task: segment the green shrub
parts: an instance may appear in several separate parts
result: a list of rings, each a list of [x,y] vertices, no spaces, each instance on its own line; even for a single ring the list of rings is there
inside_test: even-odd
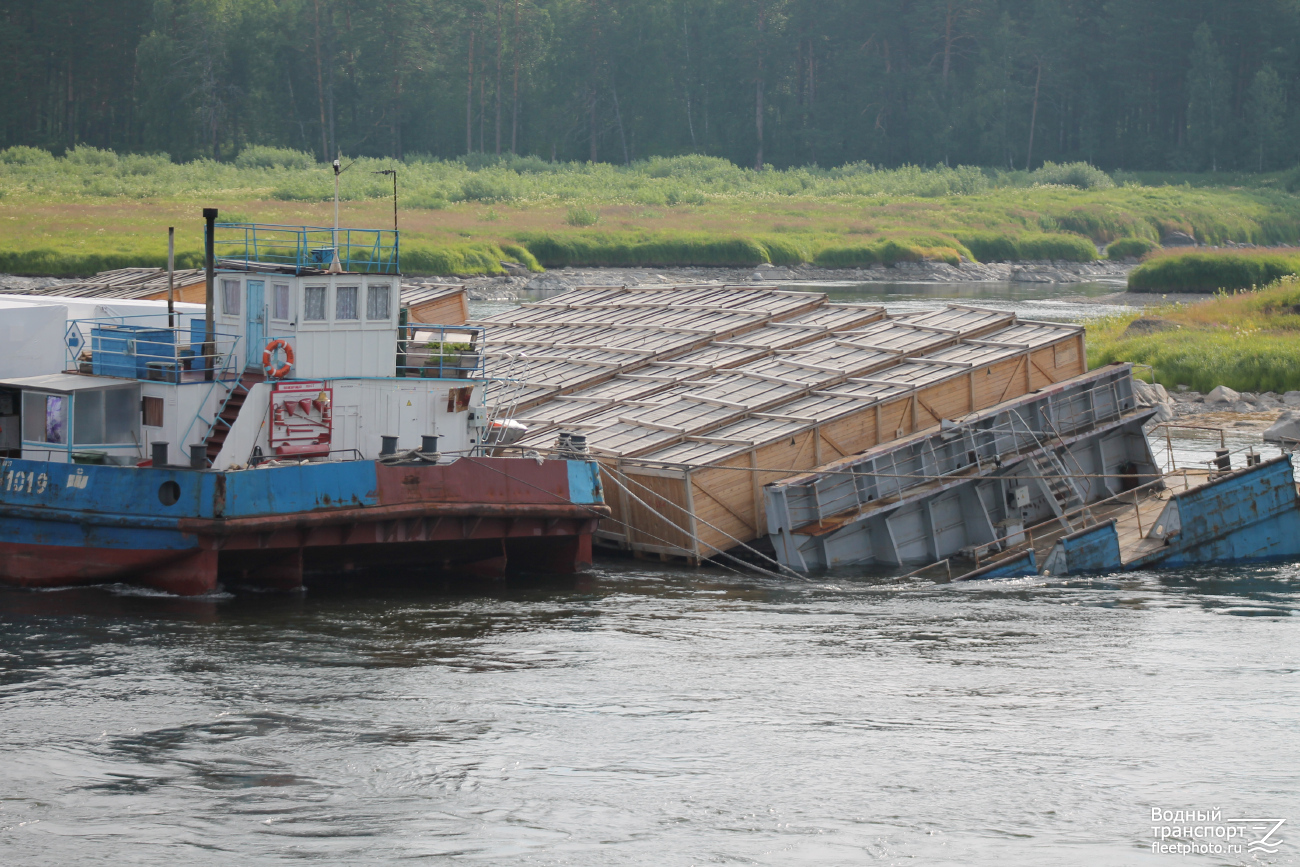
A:
[[[417,275],[437,275],[441,276],[458,275],[497,274],[503,273],[502,260],[508,258],[498,246],[487,244],[469,244],[437,246],[433,245],[404,244],[401,253],[402,273]]]
[[[332,180],[322,174],[321,178],[308,175],[296,176],[277,186],[270,193],[271,198],[282,201],[326,201],[332,199],[333,195]]]
[[[118,157],[116,153],[110,150],[104,150],[82,144],[76,146],[65,153],[64,158],[68,163],[83,166],[112,167],[117,165]]]
[[[541,273],[544,269],[530,251],[524,246],[511,243],[503,243],[499,246],[509,259],[527,267],[529,271]]]
[[[599,222],[600,216],[599,211],[582,206],[576,206],[568,209],[565,220],[568,225],[576,227],[589,227],[594,225]]]
[[[0,163],[19,166],[32,166],[52,163],[55,159],[51,153],[39,148],[24,146],[15,146],[0,151]]]
[[[1001,233],[977,232],[973,233],[957,232],[956,238],[968,248],[978,262],[1040,261],[1055,260],[1083,262],[1097,260],[1096,246],[1087,239],[1073,233],[1027,233],[1012,235]]]
[[[666,204],[671,205],[685,204],[692,205],[704,205],[707,201],[707,197],[702,193],[697,190],[687,190],[671,189],[666,192],[664,198]]]
[[[811,261],[811,257],[806,246],[791,238],[766,238],[760,242],[766,250],[768,261],[774,265],[796,266]]]
[[[173,165],[169,155],[164,153],[156,154],[131,154],[120,156],[118,163],[118,171],[120,175],[139,176],[153,175],[170,169]]]
[[[1300,253],[1221,253],[1189,252],[1156,256],[1140,265],[1129,274],[1128,289],[1138,292],[1212,292],[1220,289],[1230,291],[1264,286],[1286,275],[1300,273]]]
[[[1129,237],[1117,240],[1108,245],[1106,252],[1109,259],[1114,261],[1133,258],[1139,258],[1156,249],[1158,245],[1144,238]]]
[[[518,197],[505,177],[497,174],[478,174],[464,181],[461,186],[458,198],[464,201],[475,201],[487,203],[512,201]]]
[[[1109,175],[1085,162],[1059,164],[1048,161],[1038,169],[1029,174],[1030,182],[1036,184],[1048,184],[1075,187],[1081,189],[1110,189],[1116,185]]]
[[[401,204],[406,207],[431,210],[438,210],[445,209],[451,203],[439,192],[419,191],[407,195],[401,199]]]
[[[590,234],[538,234],[524,234],[519,238],[544,267],[583,266],[611,267],[678,266],[714,266],[751,267],[770,261],[766,247],[756,241],[744,238],[682,235]]]
[[[287,148],[280,148],[255,145],[246,148],[239,153],[234,162],[237,167],[242,169],[257,168],[279,168],[301,170],[315,168],[317,164],[315,157],[311,154]]]

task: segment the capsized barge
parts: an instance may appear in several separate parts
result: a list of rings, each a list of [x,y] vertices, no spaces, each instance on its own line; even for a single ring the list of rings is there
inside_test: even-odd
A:
[[[781,563],[803,571],[853,565],[958,580],[1051,574],[1064,575],[1300,558],[1300,501],[1289,454],[1266,460],[1252,452],[1235,471],[1225,451],[1213,466],[1162,471],[1144,431],[1157,411],[1137,405],[1130,364],[1114,364],[916,435],[769,485],[766,490],[769,535]]]
[[[488,376],[480,327],[407,324],[400,300],[397,232],[217,223],[212,209],[205,230],[210,261],[206,306],[138,301],[130,314],[81,318],[67,311],[85,308],[67,297],[21,308],[23,317],[55,327],[56,355],[0,352],[0,581],[15,587],[52,587],[124,581],[184,595],[208,592],[222,582],[282,590],[300,586],[305,572],[394,567],[493,576],[512,566],[564,574],[587,567],[596,523],[607,514],[596,464],[578,453],[546,458],[492,456],[503,429],[483,399]]]
[[[764,545],[781,567],[798,571],[852,565],[902,572],[926,566],[954,577],[1121,568],[1300,556],[1300,535],[1287,530],[1297,507],[1287,461],[1251,462],[1235,475],[1228,465],[1166,473],[1155,461],[1145,431],[1156,411],[1139,405],[1130,365],[1088,371],[1083,326],[1023,320],[1013,313],[961,305],[893,316],[877,305],[833,303],[824,295],[766,286],[584,287],[486,319],[488,355],[507,375],[490,396],[502,415],[528,426],[517,447],[542,453],[580,436],[598,464],[613,517],[600,523],[595,543],[644,557],[700,562],[741,553],[761,564]],[[1111,537],[1118,554],[1094,557],[1080,553]]]

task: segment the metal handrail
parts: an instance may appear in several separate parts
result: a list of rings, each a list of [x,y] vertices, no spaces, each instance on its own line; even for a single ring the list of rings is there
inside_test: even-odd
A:
[[[92,364],[91,373],[98,367],[104,375],[149,381],[158,378],[151,376],[149,364],[156,364],[163,381],[182,382],[181,367],[188,365],[190,370],[213,370],[213,378],[228,379],[240,338],[238,334],[213,331],[211,341],[203,341],[201,332],[197,343],[191,326],[203,323],[202,317],[194,314],[181,314],[183,320],[188,315],[189,323],[182,327],[155,325],[162,317],[154,315],[115,316],[67,320],[64,337],[67,369],[77,370],[84,361]],[[191,351],[182,355],[181,346],[201,347],[206,344],[213,347],[211,354]],[[104,347],[105,340],[115,344],[121,342],[120,350],[114,346]]]
[[[487,376],[487,356],[484,337],[485,329],[481,327],[412,323],[397,326],[397,354],[402,363],[397,365],[397,377],[405,377],[451,379],[481,379]],[[467,344],[469,348],[448,349],[447,346],[463,346]],[[413,359],[422,361],[411,363]]]
[[[400,274],[399,236],[397,230],[340,228],[228,222],[215,224],[214,245],[223,264],[230,266],[261,264],[290,269],[296,274],[327,271],[337,256],[340,268],[345,272]]]

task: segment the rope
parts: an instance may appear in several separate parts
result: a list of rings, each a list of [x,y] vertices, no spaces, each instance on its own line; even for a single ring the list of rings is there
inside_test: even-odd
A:
[[[480,463],[472,458],[466,457],[469,461],[506,477],[507,478],[544,493],[570,505],[578,505],[584,507],[595,517],[601,520],[608,520],[620,525],[629,530],[633,530],[669,547],[679,547],[670,541],[664,538],[632,526],[626,522],[610,516],[602,515],[584,504],[575,504],[559,495],[538,486],[524,479],[521,479],[495,467]],[[759,572],[781,580],[784,576],[769,572],[732,556],[731,558],[749,570]],[[744,578],[745,573],[726,564],[713,561],[716,566]],[[685,533],[686,531],[664,518],[666,522]],[[793,573],[795,577],[801,580],[806,580],[803,576]],[[641,502],[635,495],[628,491],[628,495]],[[718,551],[725,556],[730,556],[724,552]],[[653,509],[642,502],[648,508]]]
[[[774,564],[779,568],[786,571],[789,575],[784,575],[767,570],[738,558],[728,552],[708,543],[694,535],[688,530],[678,525],[644,501],[611,475],[612,480],[626,493],[653,514],[692,539],[715,551],[719,555],[732,560],[747,568],[765,575],[779,579],[793,577],[798,580],[807,580],[805,577],[728,534],[724,531],[696,516],[696,519],[700,521],[750,552]],[[615,469],[611,469],[614,476],[623,475],[627,480],[647,490],[649,489]],[[636,532],[644,532],[638,528]],[[660,539],[668,544],[673,544]]]

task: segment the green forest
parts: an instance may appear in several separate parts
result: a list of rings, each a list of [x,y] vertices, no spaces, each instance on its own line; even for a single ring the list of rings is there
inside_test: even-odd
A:
[[[1251,172],[1278,170],[1300,163],[1300,4],[1293,0],[368,0],[0,0],[0,148],[23,145],[60,153],[81,144],[124,153],[168,154],[173,160],[232,159],[252,145],[287,148],[324,158],[337,154],[403,159],[527,155],[547,161],[630,164],[656,157],[698,154],[724,158],[740,166],[969,165],[1023,171],[1051,162],[1085,161],[1108,171]]]

